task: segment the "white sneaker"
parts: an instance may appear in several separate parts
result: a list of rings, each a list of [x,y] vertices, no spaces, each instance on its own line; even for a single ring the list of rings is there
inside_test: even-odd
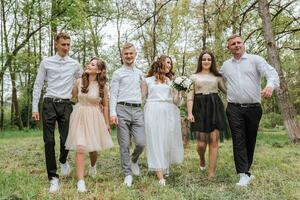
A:
[[[161,186],[165,186],[166,184],[166,180],[164,179],[160,179],[159,182],[160,187]]]
[[[90,165],[89,171],[88,175],[89,173],[89,176],[92,176],[90,177],[95,178],[97,173],[96,164],[93,166]]]
[[[70,166],[67,160],[66,163],[62,164],[64,163],[60,163],[61,169],[61,176],[68,176],[69,175],[71,171]]]
[[[240,173],[239,176],[240,174],[240,179],[238,183],[236,183],[237,186],[246,187],[247,187],[251,180],[249,176],[248,175],[244,173]]]
[[[251,174],[249,178],[250,178],[249,183],[250,184],[255,178],[255,176]]]
[[[169,168],[167,168],[164,174],[165,177],[169,177],[170,176],[170,172]]]
[[[134,178],[130,175],[127,175],[124,180],[124,184],[128,187],[131,187],[133,179]]]
[[[133,175],[138,176],[140,175],[140,169],[137,161],[136,163],[135,163],[131,161],[131,168]]]
[[[77,191],[81,193],[86,192],[87,191],[85,185],[85,181],[83,180],[79,180],[77,183]]]
[[[50,193],[54,193],[58,191],[59,189],[59,179],[55,177],[54,176],[50,182],[50,186],[49,191]]]

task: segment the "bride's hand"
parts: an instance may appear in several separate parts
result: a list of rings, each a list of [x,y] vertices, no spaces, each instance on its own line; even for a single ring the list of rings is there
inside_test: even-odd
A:
[[[112,131],[110,125],[107,125],[108,132],[111,134]]]

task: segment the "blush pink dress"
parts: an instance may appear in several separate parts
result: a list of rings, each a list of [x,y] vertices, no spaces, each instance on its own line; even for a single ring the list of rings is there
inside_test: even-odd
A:
[[[65,145],[66,149],[73,150],[82,150],[86,152],[100,151],[106,149],[113,147],[113,144],[111,136],[108,131],[104,118],[104,116],[99,106],[101,101],[99,94],[99,87],[97,81],[90,81],[88,93],[82,93],[81,90],[82,85],[81,83],[81,79],[77,79],[78,95],[78,103],[74,107],[73,111],[70,117],[69,131],[67,139]]]

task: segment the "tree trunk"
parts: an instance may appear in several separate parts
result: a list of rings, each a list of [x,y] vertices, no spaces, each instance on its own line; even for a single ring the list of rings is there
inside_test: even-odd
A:
[[[1,74],[0,80],[1,84],[1,96],[0,103],[1,101],[0,110],[0,130],[3,130],[4,126],[4,89],[4,74]],[[4,44],[3,27],[3,23],[2,12],[3,14],[4,10],[2,10],[2,6],[1,5],[1,14],[0,19],[1,19],[0,23],[0,27],[1,33],[0,32],[1,42],[1,72],[4,68]]]
[[[20,109],[19,109],[17,93],[16,84],[16,75],[12,68],[10,66],[9,69],[11,78],[12,88],[12,106],[14,113],[14,117],[12,114],[12,121],[14,126],[16,119],[19,130],[22,130],[23,128],[23,123],[21,117]]]
[[[86,64],[86,59],[87,53],[86,42],[87,44],[86,39],[86,30],[83,30],[83,44],[82,49],[83,47],[82,52],[83,52],[82,59],[82,65],[85,66]]]
[[[56,51],[54,47],[54,38],[57,33],[57,19],[53,16],[55,16],[57,12],[58,6],[57,0],[52,0],[51,3],[52,3],[51,8],[51,13],[52,19],[50,24],[51,28],[50,37],[49,43],[50,41],[50,54],[52,57]]]
[[[31,111],[30,107],[31,103],[31,88],[30,90],[31,75],[30,71],[31,65],[29,62],[27,66],[27,71],[26,73],[27,79],[25,83],[26,90],[27,95],[26,100],[26,128],[29,128],[30,121],[31,115]],[[28,50],[27,48],[28,58],[30,55],[30,46],[29,44],[31,43],[28,43]]]
[[[25,85],[26,89],[27,98],[26,96],[26,104],[25,108],[26,112],[25,124],[26,128],[29,128],[31,114],[30,109],[30,103],[31,105],[30,97],[31,92],[30,87],[31,75],[30,71],[31,65],[33,63],[29,62],[27,64],[27,69],[25,75],[26,77],[24,85]],[[31,12],[29,12],[27,16],[27,37],[30,32],[31,22]],[[31,53],[31,48],[30,41],[29,39],[27,46],[27,56],[30,57]],[[33,38],[34,40],[34,36],[33,34]],[[32,7],[31,10],[33,9]],[[21,81],[21,78],[20,79]]]
[[[157,51],[156,42],[156,29],[158,21],[159,16],[158,15],[156,19],[156,14],[155,14],[157,11],[157,2],[158,1],[154,0],[154,9],[153,22],[152,37],[152,44],[153,50],[151,58],[152,63],[153,62],[156,56]]]
[[[206,13],[206,7],[207,9],[206,2],[208,1],[204,0],[202,4],[203,20],[203,27],[202,42],[202,51],[206,50],[206,44],[207,32],[207,28],[208,24],[206,23],[208,23]]]
[[[296,117],[296,112],[294,107],[290,100],[288,92],[287,84],[285,80],[281,65],[280,60],[279,54],[275,42],[275,38],[272,29],[271,19],[267,0],[259,0],[259,14],[262,20],[263,31],[268,53],[268,58],[271,65],[275,67],[279,75],[280,81],[280,86],[277,92],[278,101],[281,112],[284,122],[285,127],[286,127],[290,142],[293,143],[300,143],[300,125]]]
[[[42,29],[40,29],[38,33],[38,48],[39,62],[41,62],[42,58]],[[41,15],[42,11],[41,13],[42,7],[41,2],[40,0],[38,1],[39,9],[38,7],[39,11],[39,17],[38,15],[39,23],[40,28],[42,25],[42,17]],[[40,115],[40,120],[38,121],[36,121],[36,126],[40,129],[42,129],[42,115]],[[32,90],[34,82],[32,82],[31,91],[31,103],[32,101]],[[38,68],[38,64],[36,61],[34,67]],[[39,104],[39,110],[43,109],[42,108],[41,104]],[[40,98],[40,103],[42,100],[42,98]],[[35,56],[36,54],[36,49],[35,51]]]
[[[0,102],[1,100],[0,115],[0,130],[3,130],[4,128],[4,90],[3,92],[4,86],[3,88],[4,84],[3,76],[0,78],[2,78],[1,85],[1,98]]]
[[[121,27],[123,15],[123,10],[121,14],[120,12],[119,4],[116,0],[117,16],[116,20],[117,36],[117,45],[119,53],[120,59],[120,63],[124,64],[123,63],[122,59],[121,44]]]

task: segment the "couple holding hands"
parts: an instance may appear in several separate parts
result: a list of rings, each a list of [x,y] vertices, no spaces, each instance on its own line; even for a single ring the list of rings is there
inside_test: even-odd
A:
[[[127,187],[131,187],[134,175],[140,175],[138,159],[146,145],[149,170],[156,171],[160,186],[165,184],[164,175],[168,174],[170,164],[183,162],[183,147],[181,135],[179,108],[173,103],[178,103],[180,99],[178,92],[171,87],[171,81],[174,75],[172,71],[172,60],[167,56],[161,56],[157,61],[153,63],[146,78],[140,70],[135,67],[136,49],[130,42],[123,45],[122,52],[123,66],[113,73],[110,89],[110,101],[108,101],[106,66],[102,59],[92,58],[83,73],[78,62],[68,56],[70,48],[70,36],[65,33],[59,33],[55,39],[56,55],[46,58],[41,62],[34,86],[32,116],[34,120],[39,120],[38,104],[44,82],[47,81],[46,93],[44,96],[42,116],[43,126],[43,133],[47,172],[50,183],[49,192],[53,193],[59,191],[59,182],[54,148],[55,144],[54,129],[57,120],[60,137],[60,159],[61,175],[66,176],[70,174],[70,166],[67,160],[68,150],[76,150],[76,159],[77,190],[82,193],[87,191],[84,180],[84,155],[89,152],[90,158],[89,176],[96,177],[96,169],[97,151],[111,148],[113,144],[110,134],[110,122],[117,125],[117,136],[120,147],[122,169],[125,177],[124,183]],[[131,156],[129,150],[131,135],[135,144],[135,148]],[[73,95],[78,97],[78,102],[73,108],[70,99]],[[143,113],[142,106],[143,98],[147,99]],[[108,112],[110,106],[110,120]]]

